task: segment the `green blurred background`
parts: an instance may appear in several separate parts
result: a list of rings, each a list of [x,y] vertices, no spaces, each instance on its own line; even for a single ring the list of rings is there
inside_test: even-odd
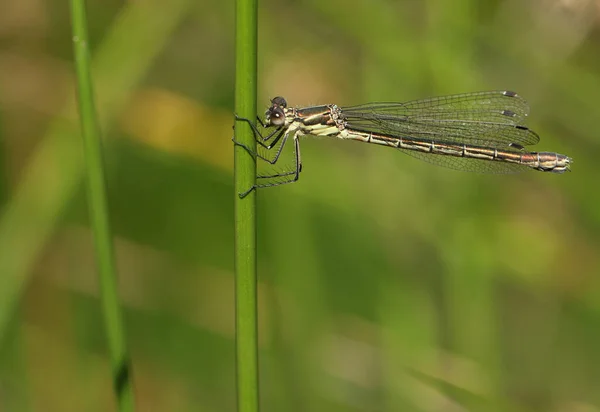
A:
[[[272,96],[283,95],[291,105],[334,103],[344,106],[372,101],[398,101],[479,90],[511,89],[527,98],[532,108],[528,124],[543,137],[536,150],[561,152],[574,157],[573,172],[563,175],[535,173],[492,177],[437,168],[385,147],[307,138],[303,142],[304,171],[299,183],[258,192],[261,410],[265,411],[600,411],[600,216],[597,159],[600,154],[600,4],[595,0],[415,1],[367,0],[266,0],[259,3],[259,114]],[[232,142],[234,79],[234,1],[88,1],[97,95],[105,142],[111,212],[122,299],[132,356],[135,391],[139,411],[235,411]],[[115,409],[88,220],[81,141],[76,111],[68,2],[50,0],[0,1],[0,133],[2,214],[0,218],[0,411],[109,411]]]

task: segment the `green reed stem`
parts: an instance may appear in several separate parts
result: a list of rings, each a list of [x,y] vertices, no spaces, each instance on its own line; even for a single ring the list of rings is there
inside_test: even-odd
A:
[[[71,0],[75,66],[77,80],[78,102],[83,139],[91,224],[93,235],[105,327],[107,337],[113,383],[118,405],[120,411],[134,411],[134,401],[126,340],[117,291],[117,281],[111,231],[109,222],[105,179],[99,123],[97,116],[91,76],[85,0]]]
[[[257,412],[259,408],[257,305],[256,243],[256,190],[241,200],[238,195],[254,185],[256,180],[256,164],[254,159],[243,147],[235,146],[234,152],[235,206],[235,268],[236,290],[236,351],[238,412]],[[256,116],[257,54],[257,0],[236,0],[236,58],[235,113],[240,117],[254,120]],[[235,132],[236,139],[255,151],[256,145],[255,138],[249,124],[237,120]]]

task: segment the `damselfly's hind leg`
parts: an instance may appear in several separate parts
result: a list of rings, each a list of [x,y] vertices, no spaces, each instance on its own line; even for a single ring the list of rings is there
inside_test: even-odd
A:
[[[299,175],[302,169],[301,155],[300,152],[299,139],[294,135],[294,142],[295,152],[294,161],[294,169],[271,175],[257,176],[257,183],[251,187],[246,191],[238,194],[241,199],[245,197],[254,190],[260,188],[272,187],[295,182],[299,179]],[[275,181],[263,183],[258,183],[260,181],[264,181],[267,179],[276,179]],[[286,141],[288,136],[286,133],[282,146],[285,144],[285,139]]]

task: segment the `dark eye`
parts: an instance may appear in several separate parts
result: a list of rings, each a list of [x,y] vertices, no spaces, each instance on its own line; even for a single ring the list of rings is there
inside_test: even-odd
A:
[[[269,116],[270,124],[274,125],[275,126],[282,126],[285,122],[285,115],[283,109],[279,107],[273,107]]]
[[[274,98],[271,101],[272,104],[280,107],[285,108],[287,107],[287,103],[285,99],[283,97],[279,96]]]

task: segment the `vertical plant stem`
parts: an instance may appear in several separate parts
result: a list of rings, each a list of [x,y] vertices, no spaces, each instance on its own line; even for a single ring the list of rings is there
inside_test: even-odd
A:
[[[19,184],[12,189],[10,198],[0,211],[0,340],[18,306],[26,285],[43,250],[55,227],[61,221],[65,206],[77,192],[84,169],[80,147],[73,142],[81,133],[63,118],[70,118],[76,106],[70,98],[65,104],[29,157],[27,164],[23,165]],[[167,3],[153,3],[156,7],[148,7],[145,2],[128,2],[123,6],[111,27],[107,29],[95,55],[95,83],[102,92],[98,97],[102,126],[108,128],[114,124],[116,115],[120,113],[137,85],[189,10],[196,3],[192,0],[172,0]]]
[[[71,0],[71,5],[75,66],[77,79],[78,99],[88,184],[88,200],[90,207],[90,216],[93,235],[105,327],[107,337],[113,383],[118,405],[120,411],[134,411],[134,406],[129,361],[121,311],[118,300],[115,264],[111,233],[108,216],[106,189],[99,125],[96,111],[90,70],[89,45],[87,32],[85,0]]]
[[[257,296],[256,253],[256,190],[241,200],[238,195],[254,185],[256,180],[256,166],[254,158],[240,146],[234,147],[235,226],[236,330],[237,393],[238,412],[257,412],[259,404],[258,361]],[[257,42],[257,0],[236,0],[236,56],[235,113],[240,117],[254,120],[256,116]],[[255,138],[250,126],[245,122],[237,121],[235,127],[235,138],[255,151],[256,147]]]

